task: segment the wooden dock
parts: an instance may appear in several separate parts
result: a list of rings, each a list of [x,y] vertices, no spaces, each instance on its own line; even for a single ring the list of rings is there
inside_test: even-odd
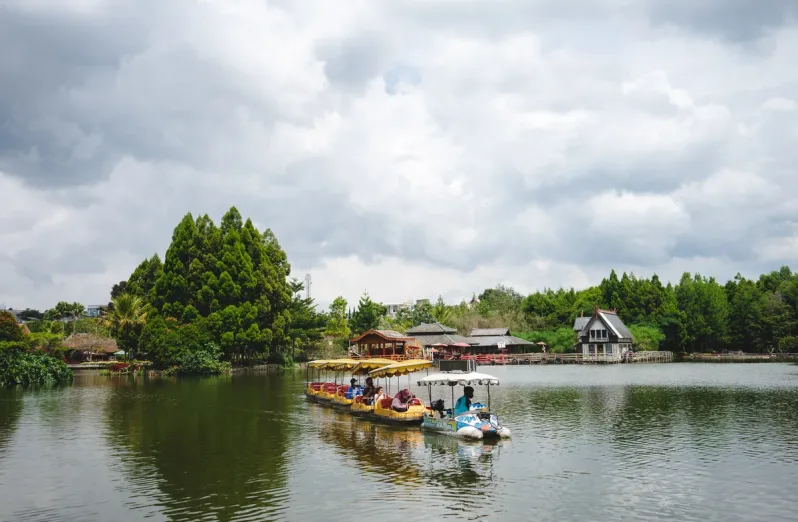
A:
[[[642,351],[633,353],[631,357],[625,359],[620,355],[599,355],[587,356],[577,353],[566,353],[562,354],[546,353],[483,355],[473,356],[477,361],[477,365],[483,366],[492,365],[519,365],[542,364],[595,364],[644,363],[666,363],[673,362],[674,358],[673,352],[667,351]]]

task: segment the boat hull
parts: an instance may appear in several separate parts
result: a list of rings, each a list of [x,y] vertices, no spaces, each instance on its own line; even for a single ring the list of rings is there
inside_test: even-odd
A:
[[[495,415],[488,414],[493,418],[483,419],[476,413],[466,413],[453,418],[447,417],[441,418],[437,418],[431,415],[425,415],[423,419],[421,427],[423,430],[460,438],[474,440],[511,438],[511,434],[509,429],[498,424]]]

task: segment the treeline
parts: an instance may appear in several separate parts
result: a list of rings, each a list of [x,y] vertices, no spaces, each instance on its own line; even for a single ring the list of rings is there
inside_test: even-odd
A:
[[[752,281],[739,275],[724,285],[702,275],[685,273],[676,285],[662,283],[656,274],[647,279],[624,273],[619,278],[615,270],[597,286],[581,290],[567,289],[548,289],[525,296],[511,288],[499,285],[457,305],[448,305],[439,297],[436,302],[418,306],[411,310],[401,310],[393,320],[385,315],[385,307],[364,295],[355,310],[347,313],[347,302],[339,296],[331,307],[329,318],[336,318],[335,328],[328,328],[328,334],[344,339],[344,333],[359,333],[369,328],[389,328],[401,331],[421,323],[439,322],[456,328],[460,334],[467,335],[473,328],[510,327],[514,334],[534,342],[543,341],[555,352],[569,351],[576,340],[572,328],[575,318],[581,315],[590,316],[596,307],[615,310],[635,336],[635,347],[639,350],[669,350],[679,352],[705,352],[729,350],[752,352],[798,352],[798,276],[785,267]]]

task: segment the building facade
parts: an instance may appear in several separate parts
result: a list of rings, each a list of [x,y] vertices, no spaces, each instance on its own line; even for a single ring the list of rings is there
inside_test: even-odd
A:
[[[632,349],[633,337],[630,331],[618,316],[616,311],[601,310],[597,308],[591,317],[578,317],[574,324],[574,330],[578,329],[576,351],[587,358],[614,359],[620,360],[624,354]]]

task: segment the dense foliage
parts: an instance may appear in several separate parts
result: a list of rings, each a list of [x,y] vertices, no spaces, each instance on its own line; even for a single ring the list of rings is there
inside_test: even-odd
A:
[[[0,310],[0,342],[13,342],[22,340],[23,334],[22,329],[18,326],[16,318],[9,312],[4,310]]]
[[[125,323],[120,320],[110,327],[115,336],[125,348],[145,354],[160,366],[193,366],[196,361],[214,359],[241,364],[265,360],[280,363],[291,361],[297,351],[322,339],[326,323],[325,315],[316,313],[312,300],[301,297],[303,284],[288,280],[290,265],[274,234],[268,229],[260,233],[249,219],[245,223],[236,208],[231,208],[217,225],[206,215],[195,219],[188,213],[176,228],[163,260],[157,255],[143,261],[127,279],[114,286],[108,313],[112,316],[121,314],[131,319]],[[211,345],[219,348],[219,353],[206,350]]]
[[[204,347],[185,352],[176,362],[175,366],[168,369],[165,373],[176,375],[218,375],[224,373],[229,372],[231,368],[231,363],[221,360],[222,352],[214,343],[209,343]]]
[[[798,352],[798,275],[784,267],[751,281],[739,275],[722,286],[713,278],[685,273],[676,285],[662,284],[658,277],[640,278],[624,273],[620,277],[613,271],[599,285],[581,290],[567,289],[547,289],[524,296],[512,289],[501,285],[483,292],[466,303],[448,307],[440,297],[434,305],[423,303],[411,309],[401,310],[395,318],[379,317],[379,328],[391,328],[402,331],[418,324],[437,321],[456,328],[464,336],[474,328],[509,327],[515,335],[535,342],[544,341],[551,351],[560,352],[571,349],[576,339],[572,327],[576,316],[590,316],[596,308],[615,309],[633,333],[637,350],[664,350],[695,352],[738,350],[753,352]],[[354,334],[374,325],[374,312],[382,307],[364,295],[349,324]]]
[[[0,387],[19,385],[45,384],[63,382],[71,380],[73,375],[71,371],[64,362],[41,351],[32,352],[27,350],[24,342],[0,342]]]

